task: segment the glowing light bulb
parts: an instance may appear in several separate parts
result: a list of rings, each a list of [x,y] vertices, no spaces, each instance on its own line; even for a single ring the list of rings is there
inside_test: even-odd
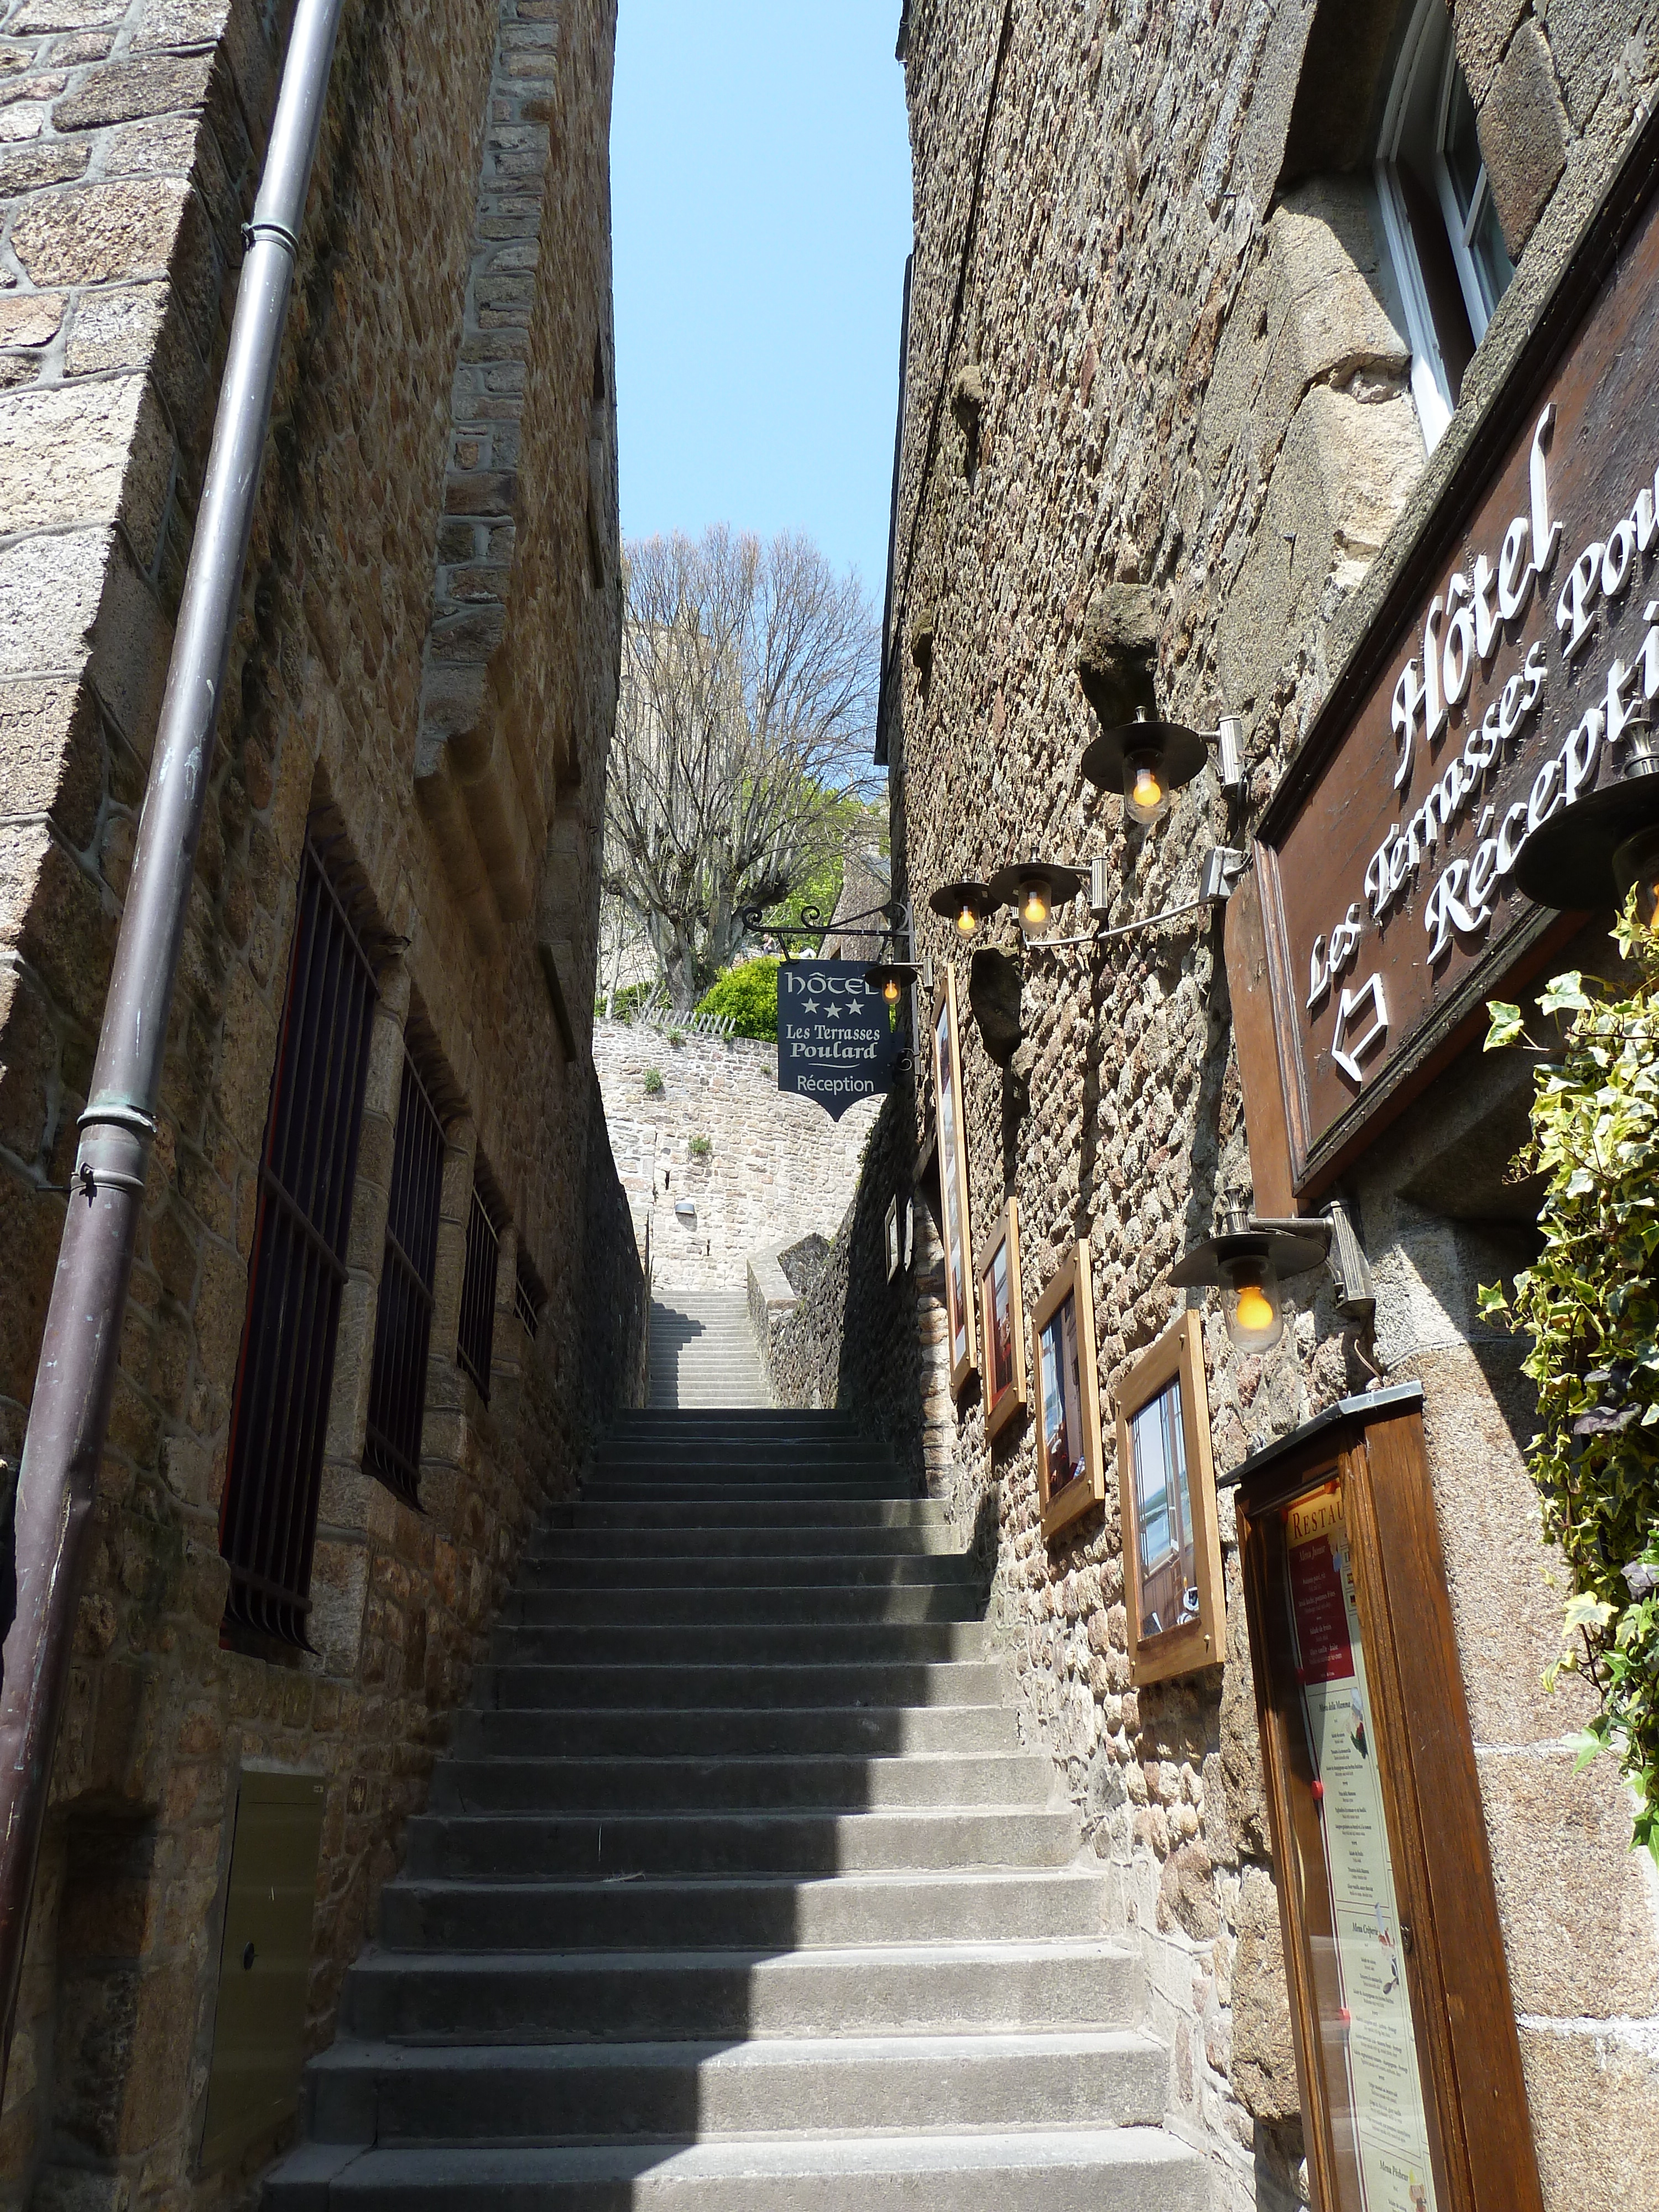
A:
[[[1246,1285],[1238,1292],[1236,1309],[1237,1322],[1241,1328],[1252,1333],[1271,1329],[1275,1317],[1271,1302],[1258,1285]]]
[[[958,915],[956,925],[959,933],[964,939],[973,937],[978,927],[980,916],[972,906],[964,903]]]
[[[1048,909],[1046,899],[1040,889],[1032,888],[1027,894],[1023,908],[1023,918],[1028,926],[1040,928],[1048,919]]]
[[[1130,817],[1146,825],[1162,817],[1170,810],[1170,794],[1164,773],[1164,763],[1159,750],[1147,745],[1126,753],[1124,786],[1126,808]]]
[[[890,1006],[896,1005],[900,996],[900,986],[896,977],[889,976],[884,983],[883,994],[887,1004]]]
[[[1131,797],[1134,805],[1149,811],[1160,805],[1164,797],[1164,790],[1151,766],[1144,763],[1138,766]]]

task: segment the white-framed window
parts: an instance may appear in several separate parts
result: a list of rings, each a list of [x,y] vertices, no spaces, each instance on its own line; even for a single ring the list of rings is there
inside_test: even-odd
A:
[[[1376,182],[1387,249],[1413,353],[1412,385],[1426,442],[1432,450],[1449,423],[1469,360],[1513,275],[1476,133],[1475,107],[1458,59],[1446,0],[1418,0],[1408,25],[1384,115],[1376,161]]]

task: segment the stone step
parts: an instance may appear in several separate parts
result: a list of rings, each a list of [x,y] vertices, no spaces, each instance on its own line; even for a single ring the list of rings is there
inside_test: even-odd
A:
[[[729,1409],[718,1413],[695,1409],[676,1410],[624,1409],[613,1415],[605,1432],[606,1437],[629,1435],[693,1434],[772,1437],[798,1434],[809,1437],[847,1437],[862,1442],[866,1433],[848,1411],[781,1407],[761,1409]]]
[[[475,1678],[475,1693],[481,1705],[544,1711],[606,1708],[808,1707],[988,1705],[1000,1700],[1004,1680],[999,1663],[986,1659],[949,1662],[874,1661],[757,1667],[750,1663],[626,1664],[601,1668],[581,1664],[486,1663]]]
[[[731,1948],[763,1952],[852,1945],[975,1941],[993,1929],[1006,1941],[1097,1936],[1105,1907],[1105,1877],[1091,1868],[895,1871],[814,1880],[787,1877],[647,1878],[619,1882],[459,1881],[401,1876],[381,1893],[381,1940],[388,1949],[492,1951],[515,1950]]]
[[[751,1626],[730,1621],[660,1626],[629,1624],[540,1626],[500,1622],[490,1635],[490,1656],[498,1664],[568,1664],[605,1668],[624,1664],[671,1664],[678,1660],[695,1665],[804,1666],[814,1663],[964,1661],[980,1658],[987,1646],[982,1621],[829,1622],[801,1620]]]
[[[676,1482],[671,1480],[589,1480],[584,1482],[581,1500],[596,1504],[662,1504],[677,1506],[689,1522],[696,1522],[705,1505],[782,1505],[809,1509],[832,1503],[866,1504],[910,1502],[910,1492],[893,1483],[821,1480],[805,1477],[794,1482]]]
[[[793,1623],[843,1626],[959,1624],[982,1620],[985,1607],[978,1587],[961,1576],[913,1583],[864,1584],[825,1580],[822,1570],[813,1581],[779,1582],[756,1577],[721,1586],[688,1575],[684,1586],[597,1581],[588,1587],[520,1589],[505,1602],[497,1620],[511,1627],[685,1626],[704,1628],[725,1626],[776,1626]]]
[[[803,1501],[797,1498],[758,1499],[741,1495],[734,1499],[708,1500],[695,1508],[659,1501],[620,1502],[584,1498],[554,1509],[529,1548],[529,1557],[545,1556],[570,1535],[608,1534],[638,1541],[641,1548],[675,1545],[701,1548],[705,1536],[741,1537],[762,1550],[775,1546],[785,1533],[793,1533],[805,1549],[834,1534],[845,1535],[850,1547],[896,1548],[913,1540],[934,1549],[957,1550],[957,1540],[948,1528],[944,1506],[935,1501],[910,1498]]]
[[[350,2036],[413,2044],[554,2042],[574,2044],[830,2035],[854,2022],[861,2033],[935,2033],[1133,2024],[1140,1985],[1137,1960],[1126,1948],[1100,1940],[854,1947],[767,1956],[738,1952],[409,1954],[370,1948],[349,1972],[343,2009]]]
[[[910,1707],[856,1706],[645,1709],[468,1710],[459,1717],[453,1747],[457,1757],[539,1758],[629,1755],[644,1759],[699,1753],[705,1756],[823,1755],[890,1757],[908,1753],[1012,1752],[1018,1746],[1012,1711],[1000,1704]]]
[[[807,1438],[736,1440],[726,1436],[704,1439],[674,1437],[660,1440],[612,1437],[596,1447],[591,1463],[597,1470],[668,1465],[674,1470],[763,1468],[787,1472],[810,1468],[895,1473],[898,1463],[889,1448],[848,1439],[822,1440]]]
[[[1108,2128],[905,2136],[719,2139],[678,2147],[609,2144],[580,2148],[414,2149],[307,2144],[285,2161],[266,2185],[270,2212],[418,2212],[428,2204],[465,2212],[1200,2212],[1211,2203],[1209,2161],[1155,2128]]]
[[[1079,1848],[1079,1828],[1073,1808],[1033,1804],[1025,1808],[894,1809],[845,1812],[818,1810],[584,1813],[500,1812],[428,1814],[413,1817],[407,1826],[407,1869],[412,1875],[464,1879],[586,1878],[603,1881],[635,1875],[832,1874],[893,1869],[1066,1864]]]
[[[694,1532],[686,1531],[678,1545],[666,1538],[653,1549],[601,1534],[572,1534],[564,1542],[522,1563],[517,1594],[534,1597],[565,1591],[672,1589],[711,1592],[797,1585],[869,1590],[980,1588],[982,1578],[976,1562],[958,1553],[917,1548],[845,1549],[823,1547],[766,1550],[757,1542],[706,1550],[688,1541]]]
[[[434,1771],[428,1804],[432,1813],[541,1810],[589,1813],[704,1813],[805,1808],[842,1812],[918,1808],[969,1808],[1040,1805],[1047,1801],[1054,1772],[1050,1761],[1026,1754],[978,1753],[967,1757],[946,1753],[870,1759],[827,1756],[611,1758],[447,1758]]]
[[[805,1498],[845,1491],[876,1498],[905,1498],[915,1494],[915,1486],[906,1474],[887,1462],[851,1461],[840,1457],[801,1464],[775,1457],[745,1462],[725,1458],[683,1462],[677,1454],[594,1464],[584,1478],[581,1495],[599,1497],[641,1487],[668,1488],[678,1499],[704,1491],[769,1492],[778,1490]]]
[[[307,2069],[308,2132],[319,2142],[384,2145],[467,2142],[552,2145],[562,2140],[684,2139],[693,2130],[706,2136],[1154,2124],[1162,2118],[1169,2059],[1161,2046],[1130,2027],[1051,2033],[774,2039],[732,2045],[718,2042],[414,2049],[392,2042],[337,2044]]]

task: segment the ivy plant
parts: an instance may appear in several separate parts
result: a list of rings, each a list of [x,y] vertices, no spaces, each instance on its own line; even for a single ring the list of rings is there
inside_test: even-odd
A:
[[[1528,1449],[1528,1468],[1542,1497],[1545,1534],[1560,1545],[1570,1572],[1561,1654],[1545,1678],[1550,1688],[1564,1671],[1581,1675],[1595,1688],[1601,1705],[1581,1744],[1580,1768],[1602,1750],[1613,1753],[1638,1800],[1633,1840],[1659,1858],[1659,936],[1626,911],[1613,929],[1629,972],[1618,984],[1571,972],[1555,976],[1535,1004],[1554,1033],[1534,1040],[1518,1005],[1492,1001],[1486,1049],[1522,1047],[1539,1052],[1529,1141],[1516,1166],[1544,1180],[1540,1256],[1512,1285],[1480,1287],[1480,1307],[1531,1340],[1524,1370],[1538,1386],[1540,1428]]]

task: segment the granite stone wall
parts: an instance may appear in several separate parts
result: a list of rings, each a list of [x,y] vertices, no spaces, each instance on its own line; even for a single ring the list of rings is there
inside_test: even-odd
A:
[[[642,1395],[645,1288],[610,1156],[588,1047],[603,789],[620,643],[610,297],[608,142],[614,10],[610,0],[347,0],[305,225],[240,617],[216,740],[111,1429],[0,2134],[0,2201],[130,2208],[249,2200],[268,2142],[231,2173],[197,2168],[214,2033],[223,1887],[240,1769],[264,1760],[326,1778],[307,2040],[318,2046],[528,1530],[546,1500],[568,1494],[596,1422]],[[0,22],[0,1455],[15,1469],[76,1140],[199,489],[240,249],[287,33],[289,9],[228,0],[5,0]],[[331,1395],[307,1651],[227,1640],[219,1524],[263,1141],[306,838],[321,842],[376,947],[380,981]],[[444,1181],[417,1514],[363,1472],[364,1426],[402,1057],[414,1051],[445,1122]],[[465,1224],[476,1178],[503,1227],[489,1400],[455,1361]],[[486,678],[445,726],[459,817],[427,804],[433,670],[481,652]],[[520,1260],[535,1295],[533,1334],[514,1306]],[[477,861],[480,820],[507,839]]]
[[[861,1102],[835,1121],[812,1100],[777,1091],[775,1044],[752,1039],[714,1040],[686,1034],[677,1046],[671,1033],[646,1024],[597,1023],[592,1046],[613,1149],[642,1254],[648,1233],[653,1290],[671,1301],[674,1291],[744,1290],[748,1255],[785,1247],[811,1231],[833,1237],[858,1179],[860,1158],[877,1112],[876,1101]],[[662,1087],[647,1089],[653,1073]]]
[[[1369,174],[1401,11],[1287,0],[909,0],[902,32],[915,179],[915,252],[884,734],[892,769],[895,890],[915,907],[922,953],[968,965],[927,894],[1028,852],[1109,860],[1113,923],[1189,900],[1206,847],[1248,844],[1250,825],[1416,538],[1655,91],[1659,11],[1631,0],[1463,0],[1453,15],[1516,277],[1474,356],[1451,428],[1429,456],[1408,387],[1409,347],[1390,319]],[[1266,1358],[1240,1358],[1200,1295],[1212,1442],[1220,1470],[1373,1377],[1419,1376],[1539,2154],[1551,2207],[1641,2203],[1656,2157],[1659,1902],[1650,1866],[1628,1853],[1629,1806],[1602,1770],[1571,1774],[1580,1703],[1540,1689],[1558,1620],[1521,1453],[1531,1429],[1513,1345],[1479,1322],[1473,1285],[1524,1258],[1528,1232],[1500,1179],[1521,1121],[1487,1067],[1462,1064],[1347,1182],[1378,1281],[1375,1334],[1345,1329],[1319,1277],[1305,1279],[1291,1328]],[[1052,1752],[1112,1879],[1111,1927],[1141,1943],[1153,2023],[1170,2045],[1169,2124],[1210,2151],[1218,2206],[1291,2206],[1308,2191],[1233,1529],[1223,1500],[1229,1638],[1225,1667],[1137,1693],[1129,1682],[1117,1498],[1051,1546],[1041,1537],[1030,1431],[988,1443],[972,1384],[928,1473],[994,1556],[991,1615],[1019,1682],[1027,1731]],[[963,1018],[964,1091],[975,1236],[1012,1192],[1020,1200],[1028,1311],[1077,1238],[1088,1241],[1104,1395],[1187,1301],[1169,1270],[1250,1177],[1218,919],[1190,915],[1094,954],[1019,947],[1007,916],[988,933],[1020,963],[1024,1041],[1004,1069]],[[1081,661],[1200,729],[1235,710],[1248,724],[1247,791],[1231,802],[1207,770],[1149,834],[1126,831],[1121,801],[1085,782],[1079,762],[1097,725],[1079,683]],[[891,1191],[865,1183],[825,1273],[774,1335],[774,1387],[806,1401],[870,1402],[860,1367],[895,1317],[890,1291],[859,1255]],[[884,1418],[895,1438],[919,1434],[938,1374],[902,1349],[890,1374],[910,1401]],[[891,1175],[933,1127],[925,1079],[915,1133],[873,1152],[868,1176]]]

